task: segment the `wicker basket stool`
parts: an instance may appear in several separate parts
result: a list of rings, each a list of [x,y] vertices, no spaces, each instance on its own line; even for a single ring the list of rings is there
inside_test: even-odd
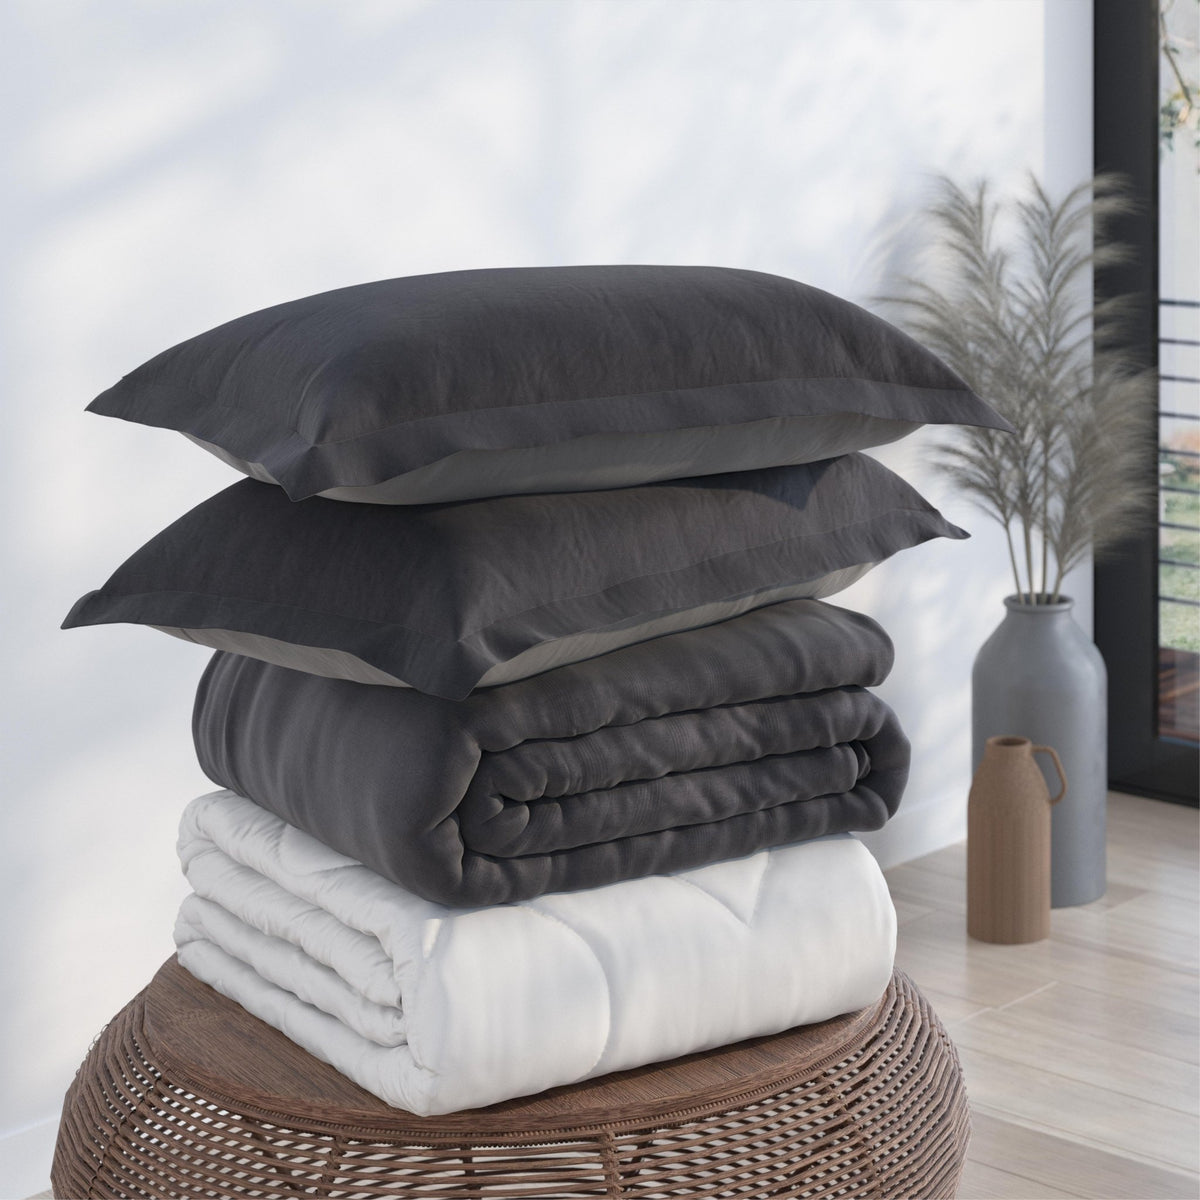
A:
[[[423,1119],[385,1105],[168,960],[152,981],[102,1032],[67,1094],[52,1171],[55,1194],[61,1200],[95,1197],[427,1197],[445,1200],[742,1197],[867,1197],[921,1200],[954,1196],[968,1140],[967,1108],[957,1056],[942,1026],[914,985],[897,972],[879,1006],[820,1024],[470,1112]]]

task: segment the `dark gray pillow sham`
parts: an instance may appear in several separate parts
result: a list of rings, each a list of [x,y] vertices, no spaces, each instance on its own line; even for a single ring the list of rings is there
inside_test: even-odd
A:
[[[938,359],[891,325],[844,300],[794,281],[758,272],[713,267],[595,266],[462,271],[381,281],[332,291],[248,314],[184,342],[143,364],[91,403],[89,411],[180,431],[252,477],[281,485],[289,496],[407,504],[526,492],[572,491],[819,460],[898,439],[926,422],[1008,426]]]
[[[203,643],[312,673],[409,686],[448,699],[460,699],[481,683],[498,683],[776,601],[802,595],[827,595],[891,554],[936,536],[965,537],[898,476],[862,454],[822,462],[605,491],[515,496],[420,507],[340,504],[319,498],[292,504],[278,488],[244,479],[201,504],[138,550],[101,589],[80,599],[64,627],[122,621],[151,625]]]

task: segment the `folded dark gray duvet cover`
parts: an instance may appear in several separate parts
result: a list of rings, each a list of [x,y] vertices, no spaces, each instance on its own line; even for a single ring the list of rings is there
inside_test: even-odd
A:
[[[891,641],[871,619],[818,601],[794,600],[753,611],[716,625],[676,633],[452,701],[409,690],[313,676],[234,654],[216,653],[200,683],[193,730],[201,765],[209,777],[426,899],[455,906],[493,905],[699,866],[838,831],[878,829],[895,811],[906,781],[910,748],[891,709],[864,688],[882,682],[893,663]]]

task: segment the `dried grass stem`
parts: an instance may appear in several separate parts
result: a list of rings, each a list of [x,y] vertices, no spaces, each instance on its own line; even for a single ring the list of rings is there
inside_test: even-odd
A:
[[[1133,305],[1129,296],[1094,301],[1090,286],[1092,270],[1124,261],[1127,251],[1107,238],[1112,219],[1131,210],[1127,192],[1113,176],[1099,176],[1078,186],[1056,204],[1033,176],[1026,197],[1003,205],[992,198],[985,182],[968,191],[943,175],[928,217],[944,266],[926,278],[902,277],[894,294],[883,298],[911,334],[941,357],[1015,426],[1015,436],[972,427],[936,451],[936,464],[1004,527],[1016,592],[1026,603],[1058,602],[1064,575],[1091,551],[1100,553],[1127,537],[1154,496],[1153,436],[1158,387],[1154,373],[1137,367],[1118,349]],[[998,224],[1012,230],[1005,240],[996,235]]]

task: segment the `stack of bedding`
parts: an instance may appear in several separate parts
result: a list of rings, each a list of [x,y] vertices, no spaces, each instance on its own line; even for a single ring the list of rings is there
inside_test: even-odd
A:
[[[251,476],[199,505],[136,552],[102,588],[78,601],[66,625],[139,622],[216,650],[197,691],[193,733],[201,767],[223,790],[193,801],[181,818],[179,851],[191,890],[175,926],[181,964],[385,1101],[423,1115],[466,1109],[828,1018],[875,1002],[891,977],[895,917],[879,870],[853,832],[880,828],[898,808],[910,751],[894,713],[871,691],[892,668],[892,645],[877,623],[825,600],[894,553],[936,537],[965,537],[897,476],[860,452],[929,423],[1004,424],[941,363],[893,328],[848,303],[786,279],[718,268],[597,267],[457,272],[352,287],[250,314],[159,355],[95,400],[94,411],[178,430]]]

